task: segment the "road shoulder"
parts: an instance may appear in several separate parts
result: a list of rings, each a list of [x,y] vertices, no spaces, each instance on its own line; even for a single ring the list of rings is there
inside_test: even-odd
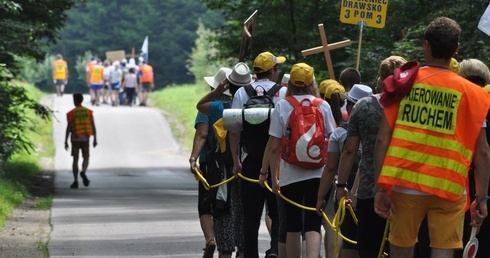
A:
[[[30,195],[15,209],[7,220],[2,231],[0,233],[0,252],[3,257],[43,257],[43,253],[41,247],[46,245],[49,239],[49,235],[51,231],[50,218],[50,210],[42,210],[37,207],[37,199],[52,195],[54,190],[54,177],[52,172],[48,171],[44,172],[36,176],[33,180],[30,191]]]

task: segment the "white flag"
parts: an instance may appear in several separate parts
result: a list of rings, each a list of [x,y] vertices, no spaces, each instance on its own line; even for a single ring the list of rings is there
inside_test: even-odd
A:
[[[479,22],[478,27],[479,29],[489,36],[490,36],[490,4],[486,9]]]
[[[148,63],[148,36],[146,36],[144,40],[143,44],[141,48],[140,57],[142,57],[145,62]]]

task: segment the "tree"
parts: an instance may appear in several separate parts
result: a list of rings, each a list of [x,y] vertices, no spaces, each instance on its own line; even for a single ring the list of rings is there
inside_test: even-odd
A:
[[[66,19],[65,11],[80,1],[72,0],[39,0],[35,1],[25,0],[16,1],[2,1],[0,8],[0,52],[0,96],[0,162],[5,161],[13,154],[23,149],[28,150],[32,149],[32,143],[24,136],[30,125],[26,115],[27,110],[33,110],[42,118],[47,119],[49,113],[47,109],[28,97],[24,88],[16,86],[12,83],[13,73],[19,72],[19,66],[14,57],[33,57],[40,61],[44,56],[42,48],[56,42],[56,34]]]
[[[1,1],[4,3],[0,7],[0,38],[0,61],[15,72],[15,55],[22,56],[29,56],[41,61],[44,57],[44,47],[48,46],[56,42],[57,38],[57,33],[63,26],[66,19],[65,11],[84,1],[82,0],[39,0],[35,1],[29,0],[18,0],[14,1]]]
[[[105,52],[115,50],[124,50],[129,55],[134,47],[137,58],[145,36],[149,36],[149,63],[153,66],[155,74],[155,83],[157,88],[164,87],[169,84],[179,84],[193,82],[195,77],[185,68],[195,42],[199,19],[200,17],[207,28],[216,28],[221,21],[220,16],[206,11],[204,5],[196,0],[185,1],[175,0],[160,1],[156,0],[125,1],[99,0],[88,1],[84,6],[70,10],[68,14],[70,20],[60,34],[61,40],[49,50],[53,52],[61,52],[67,59],[69,66],[74,66],[77,57],[88,51],[102,59],[105,59]],[[69,78],[77,78],[77,74],[71,74]],[[74,73],[76,69],[71,69],[69,73]]]
[[[218,50],[214,47],[214,42],[209,39],[217,34],[204,26],[200,21],[197,31],[198,38],[196,40],[196,46],[192,48],[192,52],[190,57],[188,61],[187,69],[193,74],[196,79],[196,83],[200,82],[204,82],[204,76],[212,76],[222,66],[228,66],[225,62],[218,61],[211,63],[208,60],[214,58],[217,54]]]
[[[344,67],[356,67],[357,51],[357,46],[359,38],[359,27],[355,25],[342,24],[339,20],[340,10],[342,1],[281,0],[265,1],[256,0],[246,1],[201,0],[209,9],[223,11],[226,22],[215,39],[221,55],[231,57],[238,57],[240,37],[243,22],[254,10],[258,9],[257,27],[255,33],[252,57],[263,51],[267,50],[279,55],[285,55],[288,60],[286,66],[290,66],[297,62],[304,61],[316,68],[315,72],[318,80],[326,78],[327,72],[324,57],[320,54],[303,58],[300,54],[302,50],[321,45],[317,24],[324,23],[327,37],[330,43],[348,39],[352,40],[352,46],[348,48],[338,49],[331,52],[335,71],[337,76]],[[369,28],[364,28],[360,65],[362,79],[365,84],[375,85],[379,63],[385,58],[393,54],[404,56],[408,59],[415,59],[423,62],[422,48],[424,27],[436,16],[447,16],[457,21],[462,28],[461,44],[458,59],[485,56],[485,63],[490,50],[485,44],[486,36],[477,29],[477,24],[488,3],[477,1],[457,0],[453,1],[437,0],[389,0],[385,28],[381,29]]]

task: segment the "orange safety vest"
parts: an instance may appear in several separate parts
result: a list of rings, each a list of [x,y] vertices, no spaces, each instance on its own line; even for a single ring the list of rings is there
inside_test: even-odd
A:
[[[153,69],[151,65],[145,64],[141,66],[140,69],[142,73],[142,76],[141,81],[144,83],[149,83],[153,82]]]
[[[101,65],[96,64],[92,68],[90,80],[91,84],[103,84],[103,79],[104,67]]]
[[[87,73],[91,73],[92,70],[94,66],[95,65],[93,61],[89,61],[86,65],[86,71]]]
[[[490,104],[490,95],[481,88],[456,74],[450,71],[432,67],[423,67],[419,71],[414,85],[410,93],[400,102],[384,108],[386,119],[393,133],[378,182],[379,186],[385,189],[389,189],[394,185],[420,191],[451,201],[457,201],[462,197],[467,184],[468,171],[474,152],[477,140]]]
[[[67,64],[65,60],[55,60],[53,63],[54,79],[59,80],[66,80],[67,78],[67,73],[68,69],[67,68]]]
[[[92,135],[94,131],[92,125],[93,115],[93,111],[82,106],[78,106],[73,109],[67,113],[67,120],[73,124],[72,134],[72,138],[84,137],[88,137]]]

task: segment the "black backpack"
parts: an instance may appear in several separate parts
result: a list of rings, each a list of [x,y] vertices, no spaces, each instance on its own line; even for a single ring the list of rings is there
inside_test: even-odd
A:
[[[244,105],[244,109],[242,111],[242,123],[243,129],[241,135],[241,145],[247,154],[256,159],[262,159],[269,136],[268,132],[270,124],[270,113],[274,107],[273,98],[276,93],[283,87],[277,84],[267,91],[260,85],[254,89],[250,84],[244,87],[249,99]],[[244,110],[251,108],[268,108],[269,110],[267,119],[260,123],[256,124],[248,122],[245,118]],[[260,89],[261,87],[263,91],[263,95],[257,95],[257,89]]]
[[[217,184],[233,176],[232,170],[233,168],[233,159],[231,153],[229,142],[229,133],[226,133],[225,146],[221,146],[218,141],[215,135],[214,146],[206,153],[206,180],[211,185]],[[229,197],[228,193],[230,189],[230,184],[225,184],[217,188],[209,189],[204,198],[210,200],[212,204],[213,216],[218,217],[229,213]],[[222,117],[211,126],[218,124],[222,126]],[[225,109],[231,108],[230,107],[229,103],[224,102],[223,105]]]

